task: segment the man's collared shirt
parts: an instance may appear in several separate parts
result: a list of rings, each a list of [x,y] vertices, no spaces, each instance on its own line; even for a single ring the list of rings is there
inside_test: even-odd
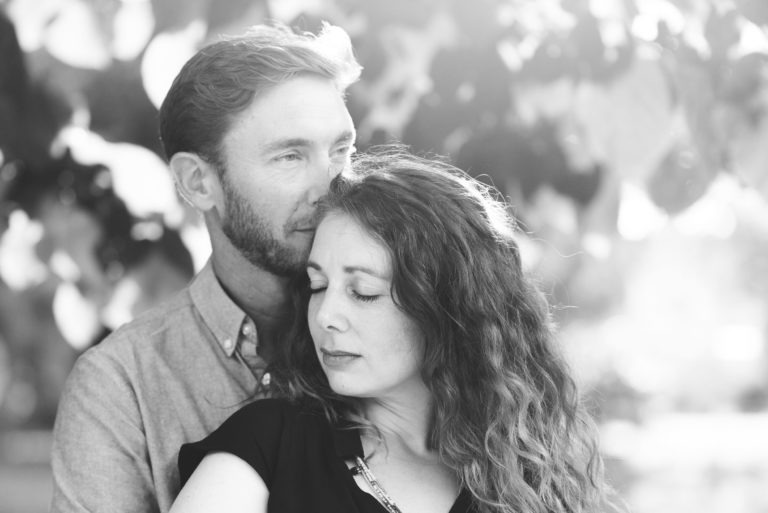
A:
[[[210,261],[188,287],[171,300],[126,324],[79,358],[69,377],[60,402],[55,426],[52,459],[54,486],[52,512],[167,512],[179,490],[177,456],[181,444],[204,438],[240,407],[256,398],[254,394],[265,365],[257,353],[258,342],[255,325],[227,295],[216,278]]]

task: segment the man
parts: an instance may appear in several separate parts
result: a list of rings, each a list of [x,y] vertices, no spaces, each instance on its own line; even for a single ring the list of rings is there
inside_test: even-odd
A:
[[[202,438],[253,397],[266,365],[263,356],[279,341],[277,334],[290,311],[287,288],[290,278],[304,269],[314,231],[316,202],[326,191],[329,181],[348,164],[356,133],[343,99],[345,88],[359,77],[360,68],[353,58],[348,36],[340,28],[327,26],[319,37],[297,35],[282,27],[259,27],[243,36],[211,44],[188,61],[173,84],[159,112],[161,137],[180,194],[203,213],[213,249],[209,263],[180,295],[121,328],[78,360],[61,399],[55,427],[52,460],[54,479],[53,512],[166,512],[179,489],[176,461],[180,444]]]

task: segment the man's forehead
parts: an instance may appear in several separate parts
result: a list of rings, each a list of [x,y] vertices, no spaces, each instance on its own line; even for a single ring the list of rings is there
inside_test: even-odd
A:
[[[231,144],[246,145],[255,151],[267,151],[315,145],[320,146],[331,145],[354,140],[355,136],[353,123],[345,103],[339,92],[330,80],[311,77],[298,77],[276,86],[255,98],[248,107],[232,118],[230,128],[225,137]]]

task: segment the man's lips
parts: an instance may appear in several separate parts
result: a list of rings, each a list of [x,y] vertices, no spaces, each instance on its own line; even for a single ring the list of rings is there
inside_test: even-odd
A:
[[[316,227],[312,226],[313,227],[299,227],[292,229],[292,233],[307,237],[313,237],[316,231]]]
[[[305,217],[296,221],[295,223],[292,223],[293,228],[292,229],[293,231],[310,232],[314,232],[317,227],[319,219],[315,215],[310,217]]]

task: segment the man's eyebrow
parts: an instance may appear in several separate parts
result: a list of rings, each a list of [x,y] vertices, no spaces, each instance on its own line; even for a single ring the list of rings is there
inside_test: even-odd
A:
[[[337,144],[343,142],[354,142],[356,138],[356,134],[353,130],[348,130],[340,134],[334,142],[334,144]]]
[[[262,151],[268,153],[289,148],[302,147],[307,147],[311,146],[311,142],[307,139],[301,138],[287,138],[285,139],[280,139],[266,144],[262,147]]]

